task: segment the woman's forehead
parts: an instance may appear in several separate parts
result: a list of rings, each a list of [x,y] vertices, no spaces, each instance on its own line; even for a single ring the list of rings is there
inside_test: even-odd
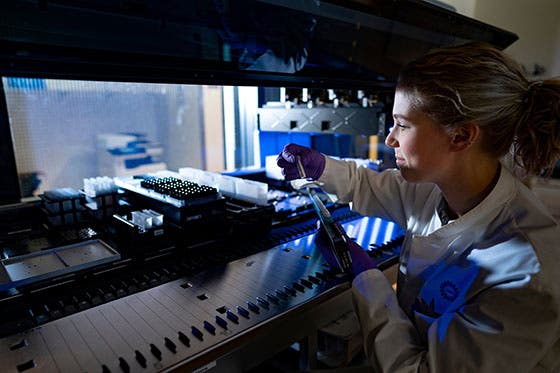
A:
[[[421,109],[419,103],[422,101],[415,95],[405,91],[401,91],[397,90],[395,97],[393,108],[393,119],[398,120],[405,121],[412,124],[425,126],[427,125],[431,127],[441,127],[425,110]]]
[[[396,118],[403,118],[408,119],[419,111],[416,104],[416,100],[414,96],[408,92],[397,90],[395,94],[393,109],[393,116]]]

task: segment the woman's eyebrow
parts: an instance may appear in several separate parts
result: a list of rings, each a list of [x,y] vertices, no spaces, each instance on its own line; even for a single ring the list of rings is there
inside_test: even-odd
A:
[[[407,115],[400,114],[396,113],[398,114],[393,114],[393,118],[396,119],[402,119],[408,121],[410,121],[410,117],[406,116]]]

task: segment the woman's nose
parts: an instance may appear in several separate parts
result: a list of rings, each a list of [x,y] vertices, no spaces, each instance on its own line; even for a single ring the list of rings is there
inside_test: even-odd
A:
[[[393,129],[391,129],[386,139],[385,140],[385,144],[388,146],[393,148],[398,147],[398,143],[396,139],[395,138]]]

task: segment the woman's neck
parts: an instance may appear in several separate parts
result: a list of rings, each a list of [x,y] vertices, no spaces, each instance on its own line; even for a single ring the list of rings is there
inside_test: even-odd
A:
[[[437,183],[440,188],[451,210],[459,216],[463,215],[475,207],[487,197],[493,189],[498,181],[500,174],[500,164],[497,159],[495,162],[469,163],[464,164],[472,166],[462,167],[454,176],[449,179],[451,181],[444,183]]]

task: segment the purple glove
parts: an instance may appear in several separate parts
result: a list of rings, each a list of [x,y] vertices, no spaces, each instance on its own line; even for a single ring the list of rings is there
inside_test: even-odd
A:
[[[367,270],[378,267],[376,261],[369,256],[364,249],[353,240],[346,235],[349,253],[352,260],[352,266],[351,270],[353,275],[356,276],[360,273]],[[332,251],[328,237],[322,225],[318,222],[320,225],[319,229],[315,237],[315,245],[318,247],[327,263],[333,268],[339,268],[338,264]],[[336,224],[340,226],[337,222]]]
[[[300,175],[297,167],[297,158],[299,155],[305,173],[305,177],[317,180],[322,174],[325,167],[325,156],[319,152],[310,148],[291,143],[285,146],[283,150],[279,155],[277,159],[277,165],[282,168],[282,173],[287,181],[302,178],[302,175]]]

